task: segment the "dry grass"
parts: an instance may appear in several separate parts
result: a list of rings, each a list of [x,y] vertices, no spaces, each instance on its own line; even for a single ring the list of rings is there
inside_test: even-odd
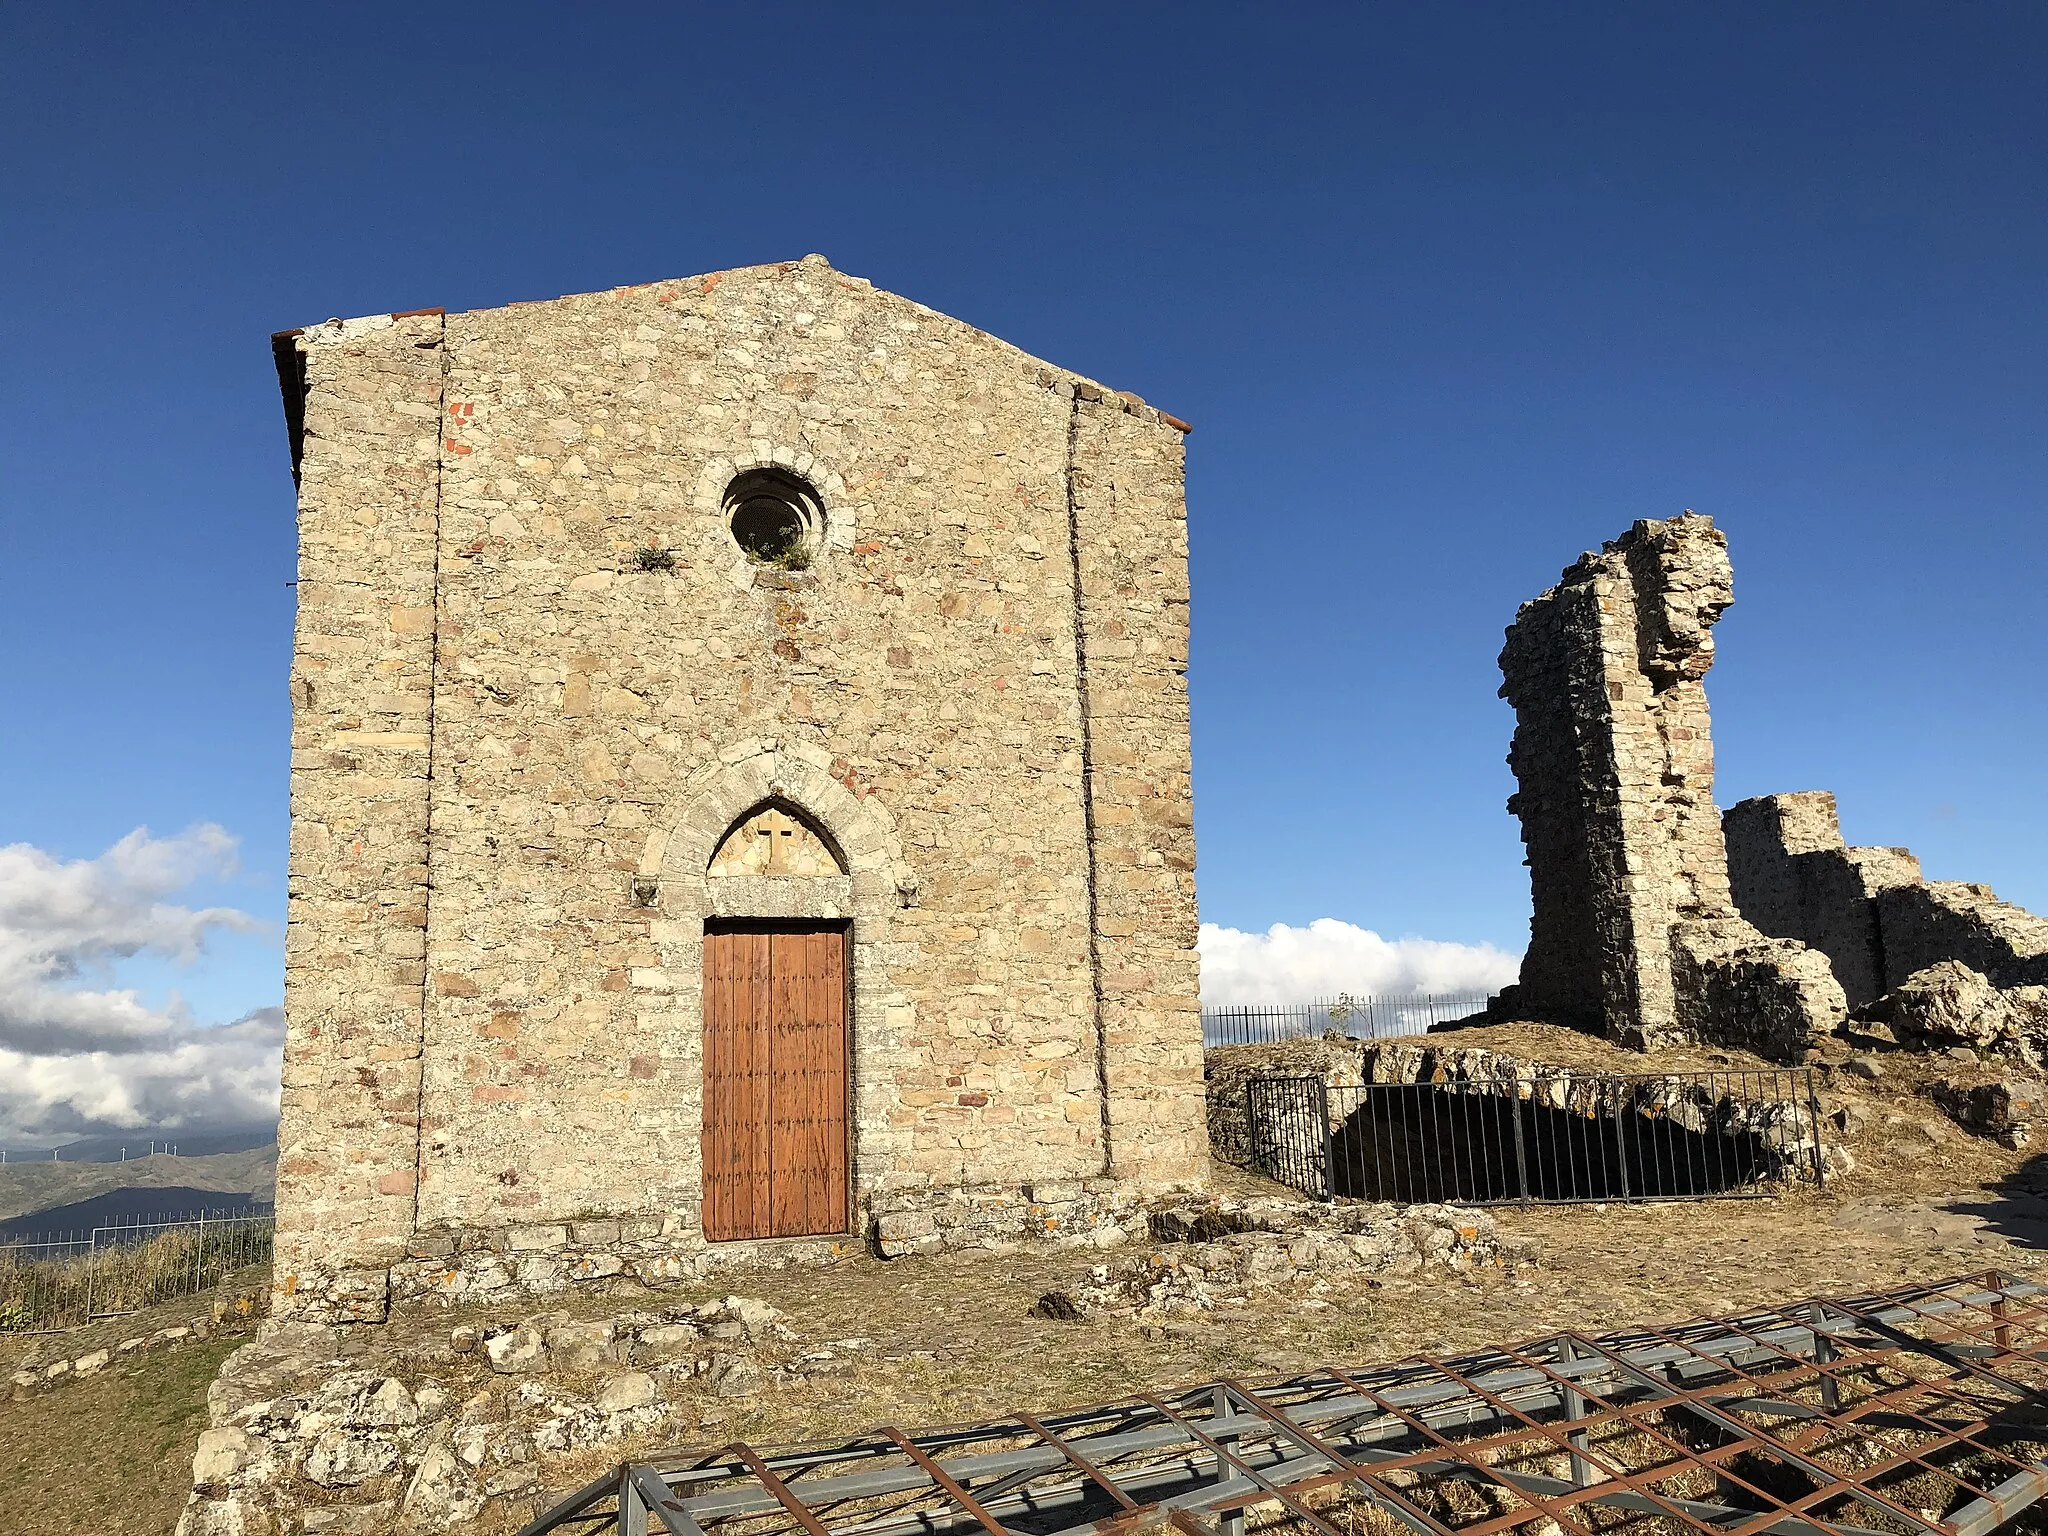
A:
[[[0,1402],[0,1526],[14,1536],[71,1536],[86,1530],[97,1536],[165,1536],[175,1524],[189,1488],[191,1457],[206,1420],[206,1390],[221,1362],[240,1340],[218,1340],[111,1366],[95,1377],[18,1402]]]
[[[228,1222],[205,1227],[175,1228],[143,1242],[105,1247],[80,1257],[22,1260],[20,1249],[0,1247],[0,1334],[80,1326],[103,1314],[136,1312],[176,1297],[198,1294],[211,1289],[229,1275],[252,1264],[269,1262],[270,1238],[266,1221]]]

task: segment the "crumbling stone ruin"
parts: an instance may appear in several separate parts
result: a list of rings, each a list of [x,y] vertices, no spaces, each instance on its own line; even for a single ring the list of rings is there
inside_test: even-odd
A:
[[[1857,1041],[2048,1070],[2048,921],[1998,899],[1985,885],[1927,881],[1908,849],[1846,847],[1832,794],[1816,791],[1746,799],[1721,816],[1712,804],[1713,756],[1703,677],[1713,662],[1712,626],[1733,599],[1725,538],[1708,519],[1692,514],[1642,523],[1566,570],[1559,584],[1520,609],[1501,656],[1503,689],[1518,718],[1509,760],[1519,784],[1508,806],[1521,820],[1533,895],[1531,939],[1516,986],[1505,989],[1486,1017],[1535,1019],[1592,1030],[1638,1050],[1687,1041],[1741,1047],[1780,1061],[1850,1049],[1838,1035],[1850,1023]],[[1960,1124],[2010,1141],[2048,1090],[2032,1080],[2000,1081],[1992,1093],[1966,1070],[1939,1099]]]
[[[1826,954],[1852,1008],[1863,1008],[1928,967],[1944,961],[1960,962],[2001,988],[2048,983],[2048,920],[2001,900],[1984,884],[1923,880],[1918,860],[1905,848],[1847,848],[1840,830],[1835,797],[1823,790],[1751,798],[1731,807],[1724,817],[1733,894],[1744,917],[1769,934],[1801,941]]]
[[[1838,826],[1834,797],[1824,791],[1753,798],[1738,803],[1722,816],[1732,893],[1743,916],[1769,935],[1795,939],[1825,954],[1852,1009],[1864,1006],[1889,988],[1875,900],[1882,890],[1920,882],[1919,864],[1905,848],[1846,848]]]
[[[1502,992],[1493,1013],[1584,1027],[1640,1050],[1683,1040],[1731,1044],[1780,1060],[1797,1060],[1817,1033],[1829,1032],[1845,1013],[1843,993],[1824,956],[1791,939],[1768,937],[1739,915],[1731,894],[1720,820],[1712,801],[1714,763],[1703,679],[1715,656],[1711,628],[1734,598],[1725,538],[1708,518],[1690,513],[1665,521],[1643,521],[1565,571],[1558,585],[1521,607],[1499,659],[1517,724],[1509,759],[1519,784],[1508,808],[1520,818],[1533,894],[1531,937],[1517,985]]]
[[[1768,933],[1805,942],[1828,957],[1846,995],[1858,1033],[1912,1051],[1954,1053],[1968,1061],[2016,1063],[2037,1074],[2048,1070],[2048,920],[1999,899],[1983,884],[1923,880],[1917,859],[1904,848],[1854,848],[1845,846],[1832,793],[1809,791],[1746,799],[1724,815],[1733,892],[1745,917]],[[1947,1082],[1931,1094],[1958,1124],[2014,1145],[2024,1145],[2048,1088],[2035,1078]]]
[[[1186,681],[1188,595],[1181,422],[812,258],[464,315],[429,311],[326,322],[275,341],[301,499],[276,1306],[300,1319],[377,1319],[393,1296],[685,1277],[764,1238],[875,1239],[909,1252],[957,1230],[1095,1231],[1144,1195],[1198,1184],[1206,1174]]]

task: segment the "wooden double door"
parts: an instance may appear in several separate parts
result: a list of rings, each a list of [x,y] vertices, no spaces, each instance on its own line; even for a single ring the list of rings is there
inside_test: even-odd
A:
[[[836,1234],[848,1231],[850,1218],[848,1108],[848,931],[843,924],[736,924],[707,929],[704,940],[703,1230],[709,1240]]]

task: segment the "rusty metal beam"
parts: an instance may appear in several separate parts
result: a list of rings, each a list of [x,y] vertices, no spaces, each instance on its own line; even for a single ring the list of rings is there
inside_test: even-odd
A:
[[[1850,1300],[1806,1301],[1768,1311],[1594,1337],[1570,1332],[1456,1359],[1308,1373],[1254,1386],[1226,1380],[1043,1418],[1016,1412],[989,1423],[914,1435],[890,1427],[847,1444],[765,1456],[746,1446],[638,1461],[560,1501],[520,1536],[604,1526],[637,1536],[649,1514],[674,1536],[941,1536],[964,1529],[990,1536],[1122,1536],[1140,1526],[1170,1525],[1190,1536],[1231,1536],[1248,1506],[1263,1505],[1303,1536],[1339,1536],[1341,1502],[1368,1504],[1421,1536],[1502,1536],[1548,1522],[1569,1536],[1597,1536],[1596,1509],[1714,1536],[1986,1536],[2048,1496],[2048,1287],[1997,1272]]]

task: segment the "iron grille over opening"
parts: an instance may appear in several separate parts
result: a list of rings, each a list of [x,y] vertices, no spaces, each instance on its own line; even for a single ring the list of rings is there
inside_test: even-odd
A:
[[[1621,1076],[1539,1073],[1473,1080],[1332,1087],[1318,1077],[1266,1077],[1248,1082],[1244,1109],[1249,1163],[1255,1170],[1316,1198],[1481,1205],[1663,1200],[1761,1195],[1789,1182],[1823,1178],[1818,1109],[1810,1071],[1788,1070]]]

